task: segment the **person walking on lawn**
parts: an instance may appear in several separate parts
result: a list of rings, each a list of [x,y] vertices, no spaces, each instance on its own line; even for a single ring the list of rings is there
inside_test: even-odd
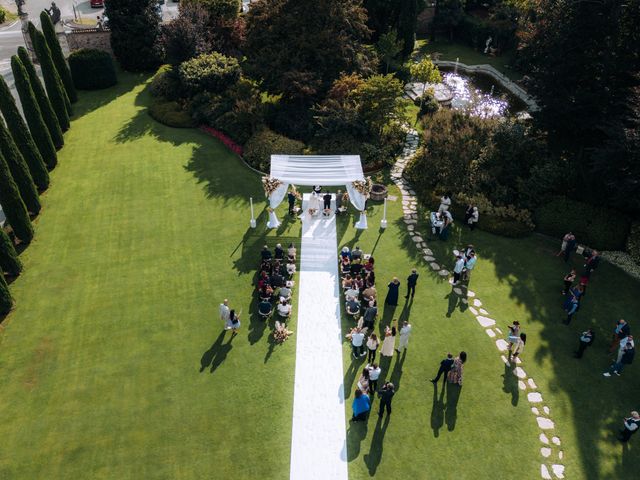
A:
[[[404,299],[408,299],[410,295],[412,300],[413,299],[415,294],[415,290],[417,283],[417,282],[419,275],[416,269],[414,269],[416,268],[412,269],[411,273],[407,278],[407,294]]]
[[[369,370],[369,381],[370,391],[375,393],[377,389],[378,384],[378,380],[381,373],[381,368],[377,364],[373,363],[374,364],[368,364],[366,368]]]
[[[378,414],[381,418],[384,414],[385,407],[389,416],[392,412],[391,406],[392,399],[395,394],[395,388],[392,382],[386,382],[382,388],[379,392],[380,402],[380,409]]]
[[[400,330],[400,335],[399,345],[396,351],[400,353],[407,348],[408,343],[412,328],[408,321],[404,321],[401,329]]]
[[[582,358],[583,354],[587,347],[591,346],[595,339],[595,333],[591,328],[586,331],[582,332],[580,339],[580,343],[578,349],[574,354],[574,358]]]
[[[630,365],[633,361],[635,353],[635,349],[632,343],[628,342],[625,346],[622,354],[619,361],[615,362],[610,368],[608,372],[603,373],[603,376],[607,377],[611,377],[612,373],[613,373],[619,376],[623,369],[625,365]]]
[[[630,327],[628,323],[624,319],[620,319],[617,323],[614,331],[612,341],[610,345],[609,352],[612,353],[617,350],[622,339],[626,338],[630,333]]]
[[[450,371],[453,365],[454,361],[452,353],[447,353],[447,357],[440,362],[440,366],[437,375],[434,379],[430,380],[432,383],[436,384],[442,375],[444,374],[444,378],[446,382],[448,372]]]
[[[577,274],[576,270],[572,269],[564,278],[564,287],[562,293],[562,295],[566,295],[569,291],[572,286],[574,281],[575,281]]]
[[[219,315],[221,320],[226,327],[226,325],[229,318],[230,312],[230,310],[228,304],[228,299],[224,299],[223,303],[219,305]]]
[[[576,239],[574,235],[570,232],[564,237],[563,241],[563,243],[565,238],[566,240],[566,247],[564,251],[564,262],[568,262],[571,256],[571,254],[576,248]]]
[[[640,414],[636,411],[632,411],[629,417],[625,418],[623,422],[623,429],[619,438],[623,442],[627,442],[631,437],[634,434],[640,429]]]

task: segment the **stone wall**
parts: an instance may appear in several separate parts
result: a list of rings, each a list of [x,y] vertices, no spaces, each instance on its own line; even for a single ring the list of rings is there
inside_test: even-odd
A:
[[[68,45],[69,53],[80,49],[87,48],[95,49],[105,51],[112,55],[113,53],[110,43],[110,36],[111,32],[97,29],[81,29],[83,30],[65,31],[66,42]]]

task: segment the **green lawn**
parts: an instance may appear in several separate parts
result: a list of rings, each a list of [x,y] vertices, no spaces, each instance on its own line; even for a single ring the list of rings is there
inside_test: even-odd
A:
[[[299,240],[300,224],[287,221],[276,231],[265,232],[264,198],[259,178],[213,139],[196,130],[177,130],[154,123],[143,110],[149,99],[142,78],[123,74],[117,88],[82,95],[37,223],[37,239],[22,255],[26,272],[11,285],[17,308],[0,325],[0,436],[4,443],[0,458],[0,479],[111,479],[288,478],[296,337],[280,347],[270,342],[269,329],[257,318],[251,293],[258,248],[265,242]],[[374,254],[381,301],[388,281],[395,274],[404,282],[411,268],[417,265],[421,274],[415,302],[380,312],[380,324],[408,317],[415,327],[406,356],[383,364],[384,376],[398,385],[391,421],[349,425],[353,385],[362,362],[351,363],[348,343],[344,343],[344,357],[349,473],[352,480],[372,477],[433,479],[540,478],[539,431],[527,401],[490,339],[443,279],[428,271],[403,228],[400,198],[388,203],[389,228],[379,232],[382,205],[371,202],[368,231],[355,231],[352,216],[339,220],[338,244],[358,245]],[[552,255],[560,243],[535,236],[517,241],[480,232],[456,232],[447,244],[432,241],[432,248],[446,265],[453,247],[473,242],[481,258],[470,285],[501,328],[519,318],[529,336],[522,367],[536,379],[563,443],[567,478],[634,478],[638,458],[637,437],[625,449],[612,438],[623,414],[638,406],[640,372],[634,364],[619,379],[601,377],[609,359],[604,352],[612,323],[622,315],[636,328],[634,314],[640,309],[640,284],[607,264],[595,272],[581,311],[570,327],[563,326],[560,290],[566,266]],[[440,392],[429,383],[444,353],[464,350],[469,354],[462,391]],[[223,334],[217,315],[218,304],[226,296],[242,314],[243,326],[237,338]],[[597,343],[580,362],[571,357],[579,331],[588,324],[597,327]],[[259,228],[249,229],[249,196],[255,199]]]

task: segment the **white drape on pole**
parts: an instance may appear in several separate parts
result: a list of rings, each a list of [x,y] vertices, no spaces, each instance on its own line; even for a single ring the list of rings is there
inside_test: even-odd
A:
[[[354,206],[360,213],[360,217],[358,221],[354,226],[358,229],[367,229],[367,219],[366,215],[365,208],[367,197],[354,188],[353,183],[348,183],[346,186],[349,197],[351,202]]]
[[[269,213],[269,219],[267,223],[267,228],[277,228],[280,226],[280,222],[277,217],[275,210],[285,198],[289,185],[288,183],[282,183],[277,189],[273,191],[269,197],[269,203],[271,210]]]

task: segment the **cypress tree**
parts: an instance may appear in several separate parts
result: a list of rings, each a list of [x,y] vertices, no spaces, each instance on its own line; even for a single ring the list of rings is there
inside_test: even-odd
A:
[[[69,129],[69,116],[71,113],[71,108],[68,97],[53,63],[49,49],[42,33],[35,28],[32,23],[29,23],[29,31],[41,68],[44,79],[46,90],[63,133]]]
[[[408,58],[411,54],[414,48],[415,44],[418,10],[417,0],[406,0],[401,3],[401,8],[398,21],[398,37],[403,43],[402,55],[404,59]]]
[[[9,275],[18,276],[21,272],[23,268],[22,264],[14,247],[13,243],[5,232],[4,229],[0,228],[0,268]]]
[[[43,10],[40,15],[41,27],[52,56],[53,61],[71,103],[77,102],[77,93],[71,75],[69,67],[66,61],[56,34],[54,26],[48,13]]]
[[[19,239],[27,243],[31,241],[33,237],[33,228],[26,208],[21,198],[17,187],[12,177],[4,156],[0,155],[0,203],[4,212],[8,222]]]
[[[28,168],[28,166],[1,118],[0,119],[0,152],[4,157],[11,172],[12,176],[18,187],[22,199],[28,211],[32,214],[37,215],[41,208],[38,192]]]
[[[49,177],[48,172],[41,155],[36,146],[29,130],[17,108],[13,97],[3,77],[0,76],[0,109],[5,119],[8,128],[14,141],[26,162],[33,180],[37,187],[42,190],[46,189],[49,184]]]
[[[9,288],[3,275],[0,275],[0,314],[6,314],[10,312],[13,306],[13,300],[10,293]]]
[[[26,49],[22,46],[18,48],[18,55],[22,62],[26,70],[29,77],[31,87],[37,99],[43,118],[51,136],[53,142],[56,149],[60,149],[64,144],[64,140],[61,128],[50,101],[46,94],[43,86]]]
[[[45,163],[49,169],[53,169],[57,163],[57,156],[55,147],[53,143],[47,127],[43,119],[41,111],[30,84],[26,70],[18,56],[14,55],[11,59],[11,66],[14,76],[15,83],[21,102],[24,115],[31,132],[32,136]]]

